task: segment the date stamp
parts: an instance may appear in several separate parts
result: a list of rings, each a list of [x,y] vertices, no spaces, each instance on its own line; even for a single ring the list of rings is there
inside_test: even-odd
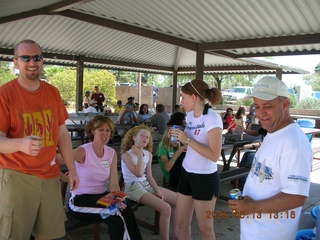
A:
[[[211,211],[206,211],[206,218],[211,219],[223,219],[234,218],[234,217],[242,219],[246,218],[257,219],[262,219],[260,218],[269,219],[295,219],[296,215],[295,210],[286,210],[281,212],[275,211],[271,211],[267,213],[262,213],[261,211],[253,212],[247,213],[249,212],[237,211],[213,211],[209,210]]]

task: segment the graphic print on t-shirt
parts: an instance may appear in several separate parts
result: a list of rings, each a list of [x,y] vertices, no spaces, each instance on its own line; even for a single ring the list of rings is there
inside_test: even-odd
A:
[[[108,160],[103,160],[100,162],[102,166],[103,167],[106,169],[110,168],[111,164]]]
[[[273,179],[273,173],[272,168],[267,166],[265,163],[265,161],[262,163],[258,161],[257,160],[255,157],[252,166],[251,171],[253,174],[254,175],[258,177],[261,184],[264,180],[269,180]]]
[[[40,112],[32,112],[24,113],[22,114],[24,125],[24,137],[29,136],[37,136],[42,137],[42,143],[44,147],[47,147],[55,145],[54,144],[52,133],[53,125],[53,115],[51,110],[47,109]]]
[[[191,130],[190,131],[194,136],[198,136],[200,134],[201,128],[205,128],[205,125],[203,121],[201,124],[198,124],[194,126],[192,126],[192,122],[189,122],[186,127],[187,130]]]

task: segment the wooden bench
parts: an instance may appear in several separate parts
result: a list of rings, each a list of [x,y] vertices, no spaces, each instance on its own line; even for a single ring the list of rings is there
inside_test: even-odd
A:
[[[72,240],[76,238],[72,238],[72,232],[85,227],[92,226],[93,234],[93,239],[96,240],[100,240],[100,232],[99,227],[100,229],[100,223],[93,223],[82,220],[80,220],[75,217],[68,211],[67,207],[69,198],[70,198],[70,190],[68,186],[68,183],[64,182],[62,182],[62,191],[66,213],[67,220],[65,223],[66,235],[66,239]]]

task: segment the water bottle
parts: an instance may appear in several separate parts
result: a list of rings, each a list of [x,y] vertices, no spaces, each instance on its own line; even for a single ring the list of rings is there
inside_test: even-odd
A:
[[[176,135],[172,134],[170,136],[170,141],[175,143],[178,142],[178,139]],[[181,129],[181,126],[177,125],[174,125],[170,128],[177,129]]]

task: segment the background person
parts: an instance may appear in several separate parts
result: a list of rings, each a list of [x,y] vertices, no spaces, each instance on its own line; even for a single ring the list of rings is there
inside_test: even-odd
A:
[[[228,132],[232,132],[232,131],[236,126],[236,125],[233,113],[233,109],[231,108],[227,108],[225,113],[222,118],[223,124],[223,128],[228,130]]]
[[[173,128],[172,134],[176,135],[179,141],[185,145],[189,145],[184,160],[178,188],[177,211],[178,227],[179,239],[191,239],[189,228],[194,209],[195,211],[202,239],[215,239],[215,236],[212,218],[208,217],[207,213],[214,211],[216,199],[219,193],[219,180],[217,164],[221,151],[221,142],[223,125],[221,117],[206,104],[203,102],[207,99],[213,104],[219,103],[221,99],[221,92],[216,88],[209,89],[208,85],[203,80],[194,80],[184,85],[181,89],[182,104],[187,113],[186,120],[186,127],[184,132]]]
[[[97,113],[96,106],[96,102],[92,100],[90,100],[89,105],[90,106],[86,108],[82,111],[85,113]]]
[[[176,199],[176,193],[164,188],[158,186],[152,175],[152,147],[153,143],[150,128],[144,125],[139,125],[129,130],[123,138],[121,145],[122,157],[121,164],[125,187],[125,191],[130,199],[150,207],[156,210],[160,213],[159,228],[160,235],[162,240],[169,240],[169,233],[170,219],[174,220]],[[173,224],[173,237],[176,237],[175,224]]]
[[[68,115],[58,90],[46,82],[40,80],[43,63],[43,59],[40,46],[32,40],[24,40],[17,44],[14,50],[14,63],[19,72],[18,77],[0,87],[0,196],[0,239],[28,240],[32,234],[38,239],[52,239],[63,237],[65,233],[64,221],[65,217],[61,194],[59,177],[60,173],[60,165],[56,160],[56,149],[59,148],[69,170],[69,181],[72,189],[76,189],[79,181],[72,159],[72,149],[70,137],[64,123]]]
[[[121,111],[125,110],[125,106],[122,105],[122,101],[120,100],[118,100],[116,106],[114,110],[114,113],[118,113],[118,115]]]
[[[166,129],[168,121],[169,121],[169,116],[167,112],[165,112],[165,108],[163,104],[157,104],[156,108],[156,112],[150,119],[152,127],[155,127],[160,134],[163,135]]]
[[[102,222],[109,225],[109,232],[111,240],[118,240],[122,239],[127,227],[130,239],[142,239],[141,235],[138,229],[133,213],[129,207],[120,211],[123,217],[126,225],[126,229],[120,216],[116,215],[103,219],[100,216],[100,212],[106,208],[96,203],[98,199],[110,192],[115,192],[120,191],[117,170],[117,155],[113,148],[106,146],[111,137],[114,127],[112,120],[103,116],[97,116],[88,122],[86,128],[86,132],[89,138],[90,142],[80,146],[74,151],[74,155],[75,165],[79,174],[80,182],[78,189],[71,191],[72,195],[69,201],[69,207],[71,212],[75,217],[90,223]]]
[[[98,86],[95,86],[94,89],[94,91],[91,96],[91,100],[94,100],[96,103],[96,110],[99,112],[103,112],[103,102],[105,101],[105,97],[103,93],[101,92],[100,91]]]
[[[262,127],[269,131],[257,152],[243,190],[244,200],[229,200],[229,208],[243,216],[240,222],[241,240],[257,239],[262,240],[271,240],[294,239],[297,231],[302,208],[305,200],[309,193],[312,156],[311,146],[302,130],[290,117],[289,110],[288,88],[283,82],[276,78],[268,76],[260,79],[254,87],[253,92],[254,101],[256,108],[256,115],[260,122]]]
[[[246,129],[248,129],[250,125],[255,124],[256,124],[256,116],[255,107],[254,103],[250,105],[249,112],[247,116],[246,117]]]
[[[140,122],[143,122],[148,119],[152,117],[152,114],[149,113],[149,109],[147,104],[142,104],[140,107],[139,111],[138,118]]]
[[[232,132],[237,133],[242,133],[245,128],[245,108],[243,107],[239,107],[235,115],[235,118],[234,116],[236,126],[235,127],[232,131]]]
[[[85,109],[89,107],[90,105],[90,100],[91,102],[90,97],[90,91],[86,91],[83,99],[83,108]]]
[[[185,114],[181,112],[176,112],[172,114],[168,123],[168,127],[164,135],[162,140],[159,144],[157,154],[159,163],[164,179],[165,183],[167,184],[169,188],[176,191],[178,186],[182,165],[183,160],[185,156],[185,153],[187,149],[187,145],[182,145],[176,138],[176,141],[172,141],[172,137],[169,133],[171,127],[175,126],[184,129],[185,125]]]

